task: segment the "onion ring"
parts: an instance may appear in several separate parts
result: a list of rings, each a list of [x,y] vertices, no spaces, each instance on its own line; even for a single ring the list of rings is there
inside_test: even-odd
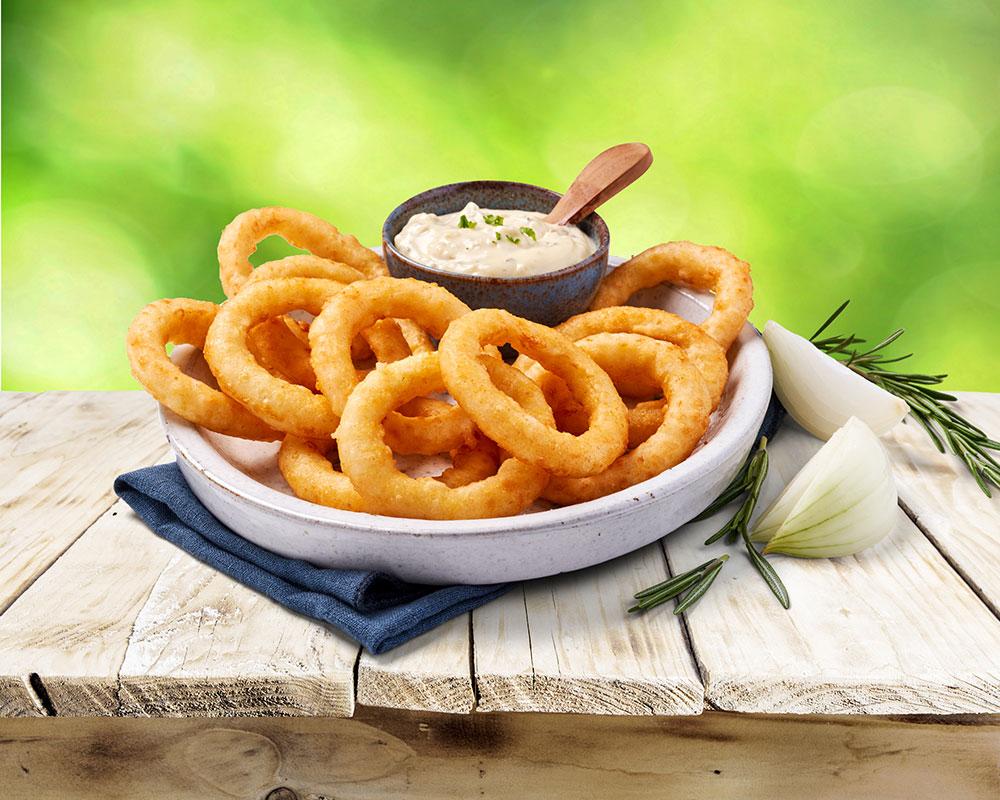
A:
[[[431,398],[417,397],[403,405],[383,420],[386,444],[395,452],[404,455],[416,454],[431,455],[454,451],[464,447],[470,447],[475,440],[476,426],[464,412],[456,413],[457,407],[445,401]]]
[[[345,264],[309,254],[297,254],[262,264],[251,272],[241,288],[259,281],[295,277],[328,279],[344,284],[365,279],[366,275]],[[372,351],[363,336],[358,336],[352,343],[352,358],[359,361],[371,357]],[[313,374],[311,386],[315,388],[315,378]],[[294,382],[306,384],[302,381],[296,379]],[[252,332],[251,344],[254,338]]]
[[[575,477],[594,474],[605,469],[624,451],[627,443],[627,422],[626,409],[608,375],[585,353],[559,332],[498,309],[479,309],[456,319],[440,339],[439,348],[442,375],[449,392],[485,434],[518,459],[544,468],[555,474]],[[500,345],[506,342],[538,361],[565,381],[588,413],[589,426],[587,431],[577,436],[549,427],[525,411],[492,384],[488,371],[477,357],[485,345]]]
[[[309,213],[289,208],[277,207],[267,207],[245,211],[240,214],[223,230],[218,246],[218,255],[221,283],[227,296],[234,296],[254,271],[248,257],[255,252],[260,241],[273,234],[279,235],[294,246],[310,251],[313,255],[345,264],[358,270],[369,277],[388,273],[384,261],[373,251],[366,248],[353,236],[342,233],[330,223]]]
[[[278,453],[279,470],[297,497],[304,500],[329,507],[358,512],[368,512],[369,508],[354,488],[349,478],[334,467],[327,454],[336,447],[332,439],[317,441],[302,438],[289,434],[284,437]]]
[[[689,361],[697,367],[705,379],[713,398],[713,407],[717,406],[725,387],[728,376],[728,364],[724,349],[701,327],[669,312],[657,309],[629,306],[613,306],[575,315],[555,328],[575,341],[597,333],[634,333],[669,342],[680,347]],[[616,384],[620,392],[638,397],[640,393],[628,391],[617,379]]]
[[[346,264],[310,254],[296,254],[262,264],[250,273],[240,287],[241,289],[257,281],[287,278],[314,278],[331,280],[345,284],[366,278],[365,274]]]
[[[666,399],[658,399],[639,403],[629,409],[629,449],[634,449],[651,437],[662,424],[667,403]]]
[[[602,281],[590,309],[597,309],[624,305],[630,296],[639,290],[667,282],[715,294],[712,312],[700,326],[727,351],[739,335],[753,305],[753,289],[749,265],[722,248],[699,245],[684,240],[654,246],[637,255],[617,268]]]
[[[366,275],[356,269],[345,264],[309,254],[297,254],[263,264],[255,269],[244,282],[243,287],[258,281],[297,277],[329,279],[344,284],[366,279]],[[364,331],[360,340],[356,338],[352,344],[352,355],[359,359],[371,356],[372,352],[367,337],[370,333],[381,345],[387,356],[377,358],[384,361],[395,360],[417,352],[428,352],[434,349],[429,337],[421,328],[410,320],[395,320],[392,326],[397,329],[393,332],[387,324],[377,331]],[[396,353],[395,357],[389,357],[392,352]]]
[[[434,519],[466,519],[514,515],[521,512],[536,499],[548,481],[547,471],[512,458],[505,459],[495,475],[457,488],[426,478],[412,478],[396,469],[391,449],[385,444],[380,421],[395,408],[412,398],[443,390],[438,353],[423,353],[379,368],[367,376],[350,395],[336,436],[340,453],[341,466],[361,496],[386,514]],[[540,391],[525,375],[495,359],[495,365],[481,365],[487,375],[492,373],[513,404],[544,426],[552,424],[551,412]]]
[[[345,474],[336,469],[328,456],[337,450],[334,440],[313,441],[286,434],[278,453],[279,470],[298,498],[322,505],[357,512],[380,513],[378,509],[363,499]],[[452,454],[453,464],[433,479],[453,488],[481,480],[496,472],[499,462],[499,456],[493,443],[481,438],[470,447],[460,449]]]
[[[279,438],[279,434],[235,400],[206,384],[183,373],[166,354],[166,344],[188,344],[198,348],[204,348],[207,331],[217,315],[218,307],[209,302],[180,298],[159,300],[143,308],[130,325],[126,339],[126,348],[133,375],[157,401],[185,419],[212,431],[241,438],[269,441]]]
[[[666,404],[661,425],[643,444],[621,456],[604,471],[595,475],[579,478],[553,477],[543,494],[546,499],[561,504],[581,502],[604,496],[641,482],[658,474],[684,460],[694,449],[707,428],[711,410],[711,400],[708,388],[700,372],[685,358],[681,349],[674,345],[635,334],[613,334],[603,333],[586,337],[576,344],[587,352],[603,367],[610,368],[623,361],[639,362],[661,381]]]
[[[348,286],[326,306],[310,327],[313,367],[316,372],[318,385],[336,413],[340,413],[358,382],[358,376],[352,368],[350,343],[359,332],[369,330],[385,317],[400,317],[439,338],[451,321],[468,312],[468,307],[444,289],[436,285],[412,279],[376,278]],[[432,454],[449,451],[469,442],[474,426],[462,409],[440,401],[435,406],[437,413],[417,416],[407,416],[398,412],[390,413],[385,421],[386,432],[397,452]],[[376,340],[371,346],[377,352],[380,344]],[[378,357],[389,356],[389,351],[383,351]]]
[[[385,419],[386,442],[395,453],[433,455],[470,446],[474,440],[475,426],[466,414],[456,412],[456,407],[442,400],[417,397]],[[368,341],[378,362],[390,363],[420,352],[428,352],[433,350],[425,332],[411,320],[398,320],[385,317],[360,334]],[[414,350],[405,336],[405,329],[400,323],[408,323],[423,336],[415,341],[418,348]],[[424,341],[429,348],[424,349]]]
[[[471,444],[455,450],[452,454],[452,465],[434,478],[450,488],[456,488],[486,479],[497,472],[502,462],[501,456],[496,444],[482,436],[477,436]]]
[[[439,339],[450,323],[469,311],[469,307],[440,286],[414,279],[377,278],[348,286],[329,302],[310,327],[313,363],[319,386],[336,412],[341,412],[358,381],[350,366],[350,343],[356,335],[387,316],[410,319]]]
[[[368,344],[377,361],[387,363],[401,360],[417,352],[427,352],[433,348],[429,346],[429,338],[427,341],[428,347],[419,346],[419,350],[413,350],[405,337],[398,320],[386,318],[379,320],[366,330],[362,331],[361,335]],[[419,330],[418,326],[412,326]]]
[[[345,287],[333,281],[307,278],[288,278],[256,282],[228,300],[222,307],[208,331],[204,348],[205,356],[223,391],[238,400],[274,428],[306,438],[321,439],[332,434],[340,420],[323,395],[317,395],[304,386],[293,384],[274,376],[256,361],[247,346],[248,333],[251,329],[270,318],[283,315],[293,310],[301,310],[318,315],[326,302]],[[350,363],[349,368],[354,375],[354,366]]]
[[[574,397],[564,381],[551,373],[536,367],[530,367],[527,372],[540,386],[552,410],[558,430],[577,435],[583,433],[588,428],[588,417],[584,408]],[[648,439],[662,425],[666,400],[661,398],[640,402],[628,408],[628,450],[633,449]],[[606,369],[616,386],[619,386],[618,364],[609,364]]]
[[[310,362],[307,328],[302,328],[303,324],[287,316],[270,318],[251,329],[247,339],[247,346],[257,362],[272,374],[289,382],[304,386],[311,391],[316,392],[316,378]]]

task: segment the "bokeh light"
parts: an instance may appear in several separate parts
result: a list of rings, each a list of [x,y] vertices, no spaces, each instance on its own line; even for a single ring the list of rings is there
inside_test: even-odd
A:
[[[971,0],[803,2],[532,2],[509,0],[500,8],[471,3],[140,0],[10,0],[3,4],[3,159],[2,388],[15,390],[133,387],[121,345],[128,322],[142,304],[163,295],[221,299],[214,253],[219,231],[239,210],[279,203],[311,210],[374,245],[386,214],[405,197],[436,184],[475,177],[518,179],[561,189],[593,154],[618,141],[645,140],[657,159],[649,174],[605,207],[615,253],[628,255],[660,241],[683,238],[724,246],[751,262],[757,289],[756,324],[771,318],[808,333],[845,297],[854,300],[843,326],[873,338],[905,325],[914,369],[950,372],[950,387],[1000,391],[1000,364],[993,343],[1000,340],[1000,140],[1000,18],[992,4]],[[260,257],[284,252],[269,241]]]

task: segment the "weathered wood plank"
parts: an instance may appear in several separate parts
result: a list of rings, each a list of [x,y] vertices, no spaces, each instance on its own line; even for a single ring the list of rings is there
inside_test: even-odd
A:
[[[707,700],[720,709],[749,712],[829,714],[844,713],[886,714],[1000,712],[1000,623],[901,510],[897,527],[884,542],[856,556],[837,559],[802,560],[777,557],[772,560],[793,598],[791,611],[782,610],[743,554],[737,550],[711,590],[686,617],[692,643],[705,683]],[[763,509],[821,444],[789,421],[771,446],[771,471],[761,496]],[[725,546],[703,547],[702,542],[720,525],[721,515],[686,527],[663,540],[675,575],[696,565]]]
[[[476,679],[482,711],[534,711],[617,714],[699,714],[703,707],[703,686],[684,638],[680,620],[669,614],[630,616],[626,611],[637,588],[663,580],[667,572],[659,545],[653,545],[616,561],[568,575],[530,582],[497,601],[473,612]]]
[[[44,714],[36,690],[28,684],[31,674],[37,674],[58,714],[108,715],[118,713],[118,673],[136,615],[147,598],[157,576],[177,550],[145,529],[123,501],[119,501],[83,534],[70,549],[0,616],[0,650],[4,655],[0,665],[0,716]]]
[[[58,716],[115,715],[199,716],[273,715],[349,715],[353,712],[354,666],[359,647],[338,633],[292,613],[200,563],[151,533],[121,500],[106,513],[0,617],[0,716],[45,715],[32,674]]]
[[[346,800],[389,797],[424,798],[636,798],[720,797],[747,799],[785,797],[836,800],[847,797],[875,797],[885,800],[997,797],[1000,785],[996,764],[1000,728],[998,717],[936,718],[935,722],[863,717],[804,718],[708,713],[695,717],[628,717],[539,714],[479,714],[464,716],[359,708],[355,719],[256,719],[227,721],[224,726],[208,720],[66,719],[0,721],[0,773],[10,796],[47,800],[99,797],[114,800],[161,796],[177,800],[331,798]]]
[[[993,490],[993,499],[985,496],[957,457],[938,453],[922,427],[911,421],[897,427],[884,439],[892,457],[901,502],[908,512],[955,568],[995,613],[1000,617],[1000,490]],[[1000,396],[980,393],[961,393],[957,411],[1000,441]]]
[[[39,396],[37,393],[23,392],[0,391],[0,416],[10,411],[20,405]]]
[[[360,648],[339,632],[295,613],[177,550],[154,584],[148,599],[136,616],[119,674],[121,713],[127,715],[173,716],[350,716],[354,707],[354,668]]]
[[[386,653],[376,656],[364,651],[360,658],[357,679],[357,702],[364,705],[455,713],[471,712],[475,703],[470,667],[469,614],[464,614]]]
[[[141,392],[53,392],[14,405],[0,419],[0,607],[1,612],[64,552],[114,501],[112,485],[115,475],[156,461],[168,448],[157,421],[154,401]]]

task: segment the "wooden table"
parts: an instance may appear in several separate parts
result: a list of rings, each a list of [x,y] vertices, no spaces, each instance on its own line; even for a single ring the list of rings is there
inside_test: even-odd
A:
[[[856,557],[814,561],[773,559],[793,598],[791,611],[781,609],[737,549],[713,590],[682,619],[666,608],[639,617],[625,614],[632,592],[703,560],[712,521],[693,524],[634,554],[583,572],[532,582],[387,654],[373,658],[335,631],[291,613],[203,565],[151,534],[111,491],[117,473],[169,458],[150,400],[141,393],[62,393],[0,395],[0,797],[330,798],[393,797],[829,797],[996,797],[1000,787],[1000,496],[988,501],[953,458],[934,452],[918,425],[902,425],[887,438],[902,500],[898,524],[888,541]],[[766,503],[820,444],[790,423],[774,441]],[[1000,395],[963,394],[961,411],[995,434],[1000,431]]]

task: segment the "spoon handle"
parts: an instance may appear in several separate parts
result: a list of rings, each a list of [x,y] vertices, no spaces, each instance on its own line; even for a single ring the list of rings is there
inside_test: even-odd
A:
[[[640,177],[652,163],[652,153],[647,145],[640,143],[627,143],[612,147],[602,152],[587,164],[549,214],[543,220],[553,224],[575,224],[583,219],[598,207]]]

